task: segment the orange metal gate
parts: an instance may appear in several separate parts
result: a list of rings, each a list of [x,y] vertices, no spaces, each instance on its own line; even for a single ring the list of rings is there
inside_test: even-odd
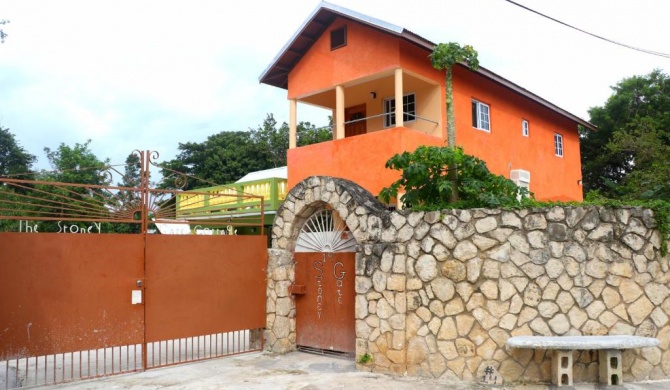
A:
[[[148,345],[147,366],[154,367],[261,349],[261,328],[265,327],[266,267],[267,257],[266,236],[163,236],[147,236],[146,291],[146,339]]]
[[[0,233],[0,297],[0,358],[4,388],[24,387],[137,370],[141,368],[144,312],[143,307],[130,305],[130,295],[136,281],[143,273],[143,242],[141,236],[65,234],[46,233],[42,234]]]
[[[355,318],[354,314],[355,292],[355,252],[318,253],[295,252],[296,269],[295,286],[304,286],[304,290],[300,287],[294,287],[296,292],[301,292],[296,297],[296,342],[298,346],[328,351],[342,352],[348,354],[355,354]]]
[[[148,169],[151,164],[151,152],[137,152],[141,181],[134,187],[114,187],[107,183],[92,185],[0,178],[0,389],[60,383],[205,359],[261,349],[265,310],[267,239],[263,234],[263,199],[224,189],[216,193],[150,188]],[[235,235],[238,227],[256,231],[255,235]],[[177,175],[178,182],[195,179]]]

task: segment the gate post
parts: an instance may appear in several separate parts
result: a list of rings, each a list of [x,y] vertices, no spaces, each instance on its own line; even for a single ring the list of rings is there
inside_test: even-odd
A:
[[[286,353],[297,349],[295,344],[296,338],[295,303],[293,298],[289,293],[289,287],[295,280],[295,266],[291,252],[279,249],[268,249],[267,286],[267,319],[265,335],[265,348],[269,351],[279,353]],[[286,307],[284,302],[290,303],[290,307]],[[284,298],[278,305],[277,303],[280,298]]]

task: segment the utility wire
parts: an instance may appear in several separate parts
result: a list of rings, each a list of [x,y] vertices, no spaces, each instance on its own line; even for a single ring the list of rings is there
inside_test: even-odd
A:
[[[670,54],[644,49],[629,45],[619,42],[594,34],[561,21],[541,13],[511,0],[503,0],[509,3],[517,6],[531,12],[548,19],[565,26],[583,33],[610,43],[627,48],[633,50],[642,52],[648,54],[662,57],[666,58],[670,58]]]

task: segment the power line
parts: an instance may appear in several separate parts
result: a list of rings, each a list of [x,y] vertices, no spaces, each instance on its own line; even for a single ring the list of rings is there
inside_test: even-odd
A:
[[[565,26],[583,33],[610,43],[627,48],[633,50],[642,52],[648,54],[662,57],[666,58],[670,58],[670,54],[645,49],[629,45],[606,38],[589,32],[566,23],[541,13],[511,0],[503,0],[509,3],[517,6],[531,12],[548,19]]]

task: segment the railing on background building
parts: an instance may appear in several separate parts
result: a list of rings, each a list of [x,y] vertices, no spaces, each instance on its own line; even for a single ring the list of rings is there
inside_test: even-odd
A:
[[[240,216],[255,215],[263,211],[277,210],[280,204],[285,198],[288,192],[287,180],[280,178],[270,178],[258,180],[203,188],[198,189],[199,194],[192,195],[188,194],[177,194],[176,207],[177,217],[190,220],[213,219],[234,215]],[[257,197],[237,196],[243,194],[255,195]]]

